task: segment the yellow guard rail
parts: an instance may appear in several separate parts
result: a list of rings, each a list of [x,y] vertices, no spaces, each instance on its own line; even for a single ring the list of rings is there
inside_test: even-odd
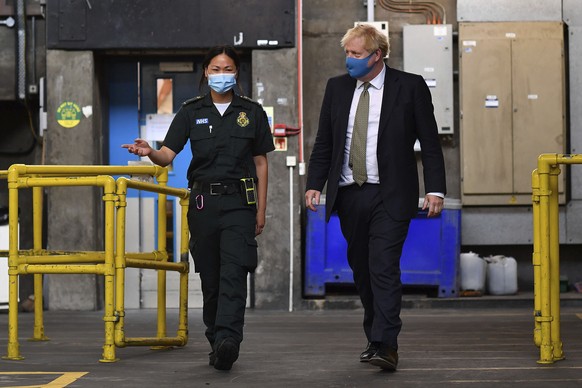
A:
[[[43,315],[42,274],[69,273],[97,274],[105,276],[105,305],[104,309],[105,333],[102,362],[116,362],[115,348],[134,345],[171,346],[184,346],[187,342],[187,303],[188,245],[187,209],[189,194],[188,190],[167,187],[167,169],[157,166],[47,166],[13,165],[6,171],[0,171],[0,179],[8,178],[9,204],[9,249],[7,253],[9,270],[9,299],[8,352],[4,359],[21,360],[18,339],[18,276],[22,274],[34,274],[35,315],[34,340],[42,341],[48,339],[44,333]],[[48,251],[42,248],[42,187],[93,186],[102,188],[105,213],[105,251],[88,251],[78,252]],[[125,338],[124,327],[125,267],[147,268],[158,270],[158,329],[156,338]],[[158,193],[158,246],[154,253],[125,253],[125,219],[126,193],[127,187]],[[181,263],[168,262],[165,237],[166,229],[166,209],[167,194],[180,198],[182,223],[180,254]],[[18,191],[25,188],[33,188],[33,250],[18,250]],[[166,334],[166,270],[180,272],[180,304],[178,333],[176,337],[168,338]],[[113,175],[149,175],[155,177],[158,184],[134,181],[123,177],[114,180]]]
[[[537,363],[548,364],[565,359],[560,332],[559,231],[558,177],[560,173],[559,164],[582,164],[582,155],[576,154],[543,154],[538,157],[538,168],[532,172],[533,231],[533,253],[532,257],[534,272],[534,342],[540,349],[540,357]]]

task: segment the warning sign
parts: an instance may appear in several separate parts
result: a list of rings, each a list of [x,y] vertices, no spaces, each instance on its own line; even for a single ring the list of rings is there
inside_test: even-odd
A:
[[[72,102],[64,102],[57,108],[57,120],[60,125],[66,128],[70,128],[74,127],[78,125],[81,119],[82,112],[80,107],[76,103]]]

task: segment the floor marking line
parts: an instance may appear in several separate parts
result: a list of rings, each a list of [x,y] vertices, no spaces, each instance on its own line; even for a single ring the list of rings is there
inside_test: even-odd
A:
[[[8,388],[62,388],[67,386],[74,382],[88,373],[89,372],[0,372],[0,375],[59,375],[55,379],[46,384],[36,385],[15,386],[5,387]]]
[[[89,373],[87,372],[67,372],[62,375],[48,384],[43,387],[52,387],[50,388],[59,387],[65,387],[74,382],[85,375]]]
[[[445,371],[443,370],[452,371],[489,371],[512,370],[543,370],[550,369],[554,370],[563,369],[582,369],[582,366],[553,366],[549,367],[545,366],[539,366],[535,367],[483,367],[451,368],[399,368],[399,370],[416,371]]]

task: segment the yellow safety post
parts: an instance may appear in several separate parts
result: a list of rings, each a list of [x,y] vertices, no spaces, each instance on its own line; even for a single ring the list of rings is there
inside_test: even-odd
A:
[[[125,270],[126,266],[125,255],[126,217],[127,199],[126,201],[127,188],[127,184],[122,184],[118,181],[116,192],[118,200],[116,204],[116,243],[115,266],[115,280],[116,284],[115,303],[114,310],[118,320],[115,325],[115,345],[121,347],[125,347],[125,326]]]
[[[115,315],[114,304],[115,286],[114,282],[115,270],[115,255],[114,251],[115,243],[115,205],[117,201],[116,186],[116,182],[112,177],[108,177],[107,186],[104,187],[103,201],[105,202],[105,262],[104,285],[105,297],[104,304],[105,342],[103,348],[102,359],[99,361],[106,362],[116,361],[114,332],[117,319]]]
[[[560,168],[556,165],[552,165],[550,169],[549,178],[549,216],[550,238],[549,242],[550,266],[550,296],[551,300],[550,313],[553,319],[550,323],[551,331],[551,340],[554,360],[560,360],[564,359],[563,349],[561,340],[560,327],[560,277],[559,244],[559,214],[558,191],[558,177],[560,173]]]
[[[188,337],[188,271],[180,274],[180,315],[179,320],[178,335],[187,341]],[[189,196],[180,199],[181,211],[181,231],[180,258],[181,262],[185,264],[188,269],[189,267],[189,232],[187,215],[189,204]]]
[[[538,157],[538,167],[532,174],[532,186],[534,245],[533,259],[534,269],[534,304],[535,318],[534,343],[540,347],[540,358],[537,363],[547,364],[564,359],[563,345],[561,341],[560,324],[559,239],[559,230],[558,177],[560,173],[559,164],[582,164],[582,155],[568,154],[543,154]]]
[[[186,345],[188,338],[188,284],[189,262],[187,261],[181,263],[185,266],[186,270],[180,273],[179,310],[179,318],[177,336],[181,342],[180,346]]]
[[[34,341],[46,341],[50,339],[45,336],[44,328],[43,295],[43,285],[42,274],[34,274],[34,324],[33,337],[29,340]],[[41,187],[33,187],[33,249],[34,255],[38,255],[42,253],[42,226],[43,204],[43,191]]]
[[[532,205],[533,227],[533,249],[532,260],[534,276],[534,344],[539,347],[541,344],[541,323],[536,318],[541,316],[540,284],[540,276],[541,269],[540,250],[539,243],[540,245],[539,214],[539,193],[540,189],[539,184],[539,175],[536,168],[532,173]]]
[[[157,270],[158,284],[157,305],[158,319],[158,323],[157,338],[165,338],[167,334],[166,318],[166,291],[167,287],[166,282],[167,277],[165,270]],[[158,199],[158,247],[157,251],[164,255],[164,261],[168,261],[167,246],[166,248],[167,232],[167,196],[159,192]],[[160,186],[167,186],[168,178],[168,174],[158,176],[158,182]]]
[[[549,221],[549,174],[550,166],[541,155],[538,161],[538,171],[540,183],[539,198],[540,196],[540,224],[539,228],[540,232],[540,262],[541,266],[540,277],[540,302],[540,315],[535,318],[540,323],[541,327],[540,358],[537,363],[553,363],[553,351],[551,343],[551,329],[550,324],[552,320],[550,302],[550,263],[549,248],[550,240],[549,236],[550,232]]]
[[[189,205],[189,197],[180,199],[181,211],[181,224],[182,228],[181,230],[180,245],[181,249],[180,254],[180,260],[183,262],[189,262],[189,234],[188,221],[187,217]]]
[[[2,358],[13,360],[20,360],[25,359],[20,355],[18,339],[18,248],[18,188],[17,184],[18,176],[18,170],[10,168],[8,172],[9,220],[9,253],[8,257],[9,293],[8,331],[7,355]]]

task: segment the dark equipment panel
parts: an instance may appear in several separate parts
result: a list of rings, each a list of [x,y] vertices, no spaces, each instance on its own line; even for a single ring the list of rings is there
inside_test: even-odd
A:
[[[110,50],[146,49],[150,50],[203,49],[217,45],[228,44],[243,48],[272,48],[295,47],[295,0],[289,0],[132,0],[47,0],[47,49]]]

